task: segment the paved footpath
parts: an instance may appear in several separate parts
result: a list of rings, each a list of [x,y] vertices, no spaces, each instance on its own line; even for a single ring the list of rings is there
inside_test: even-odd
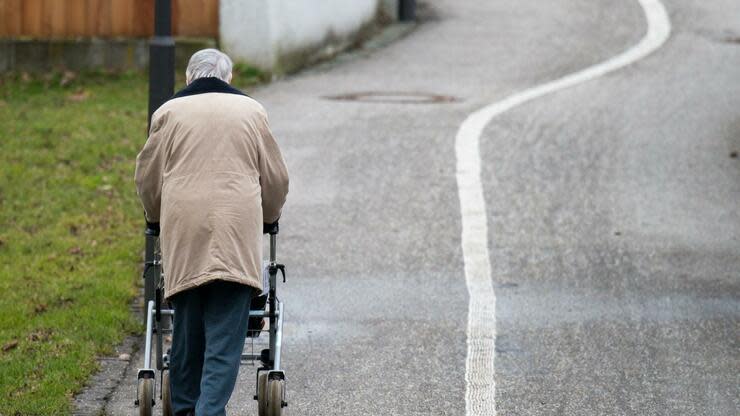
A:
[[[729,155],[740,150],[740,24],[740,3],[734,0],[664,0],[672,26],[671,38],[653,54],[616,72],[531,101],[495,117],[480,134],[481,183],[484,199],[492,286],[495,293],[495,405],[499,415],[736,415],[740,404],[740,249],[740,160]],[[638,0],[436,0],[423,3],[424,23],[404,38],[380,50],[314,69],[250,92],[265,105],[291,170],[291,191],[282,222],[279,256],[288,266],[288,283],[281,288],[287,309],[284,364],[288,375],[289,415],[465,415],[468,302],[461,238],[461,215],[456,176],[455,135],[468,114],[508,96],[610,59],[641,41],[646,29],[645,14]],[[457,101],[428,104],[338,101],[324,97],[365,91],[430,93],[456,97]],[[105,406],[107,415],[134,415],[135,359]],[[244,367],[229,408],[232,415],[255,415],[252,367]]]

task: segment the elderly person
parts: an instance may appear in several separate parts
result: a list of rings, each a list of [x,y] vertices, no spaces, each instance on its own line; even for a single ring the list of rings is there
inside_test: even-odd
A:
[[[228,56],[215,49],[197,51],[191,58],[186,71],[187,85],[153,114],[148,140],[137,158],[135,177],[138,194],[144,207],[147,223],[161,223],[160,241],[165,273],[165,294],[175,310],[170,369],[172,407],[176,415],[222,416],[234,388],[247,329],[250,300],[262,290],[262,224],[278,221],[288,190],[288,174],[281,152],[271,133],[264,108],[256,101],[229,85],[232,77],[232,62]]]

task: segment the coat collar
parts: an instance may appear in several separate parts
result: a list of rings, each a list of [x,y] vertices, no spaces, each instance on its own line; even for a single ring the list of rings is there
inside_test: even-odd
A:
[[[247,96],[243,92],[231,86],[227,83],[215,77],[209,77],[205,78],[199,78],[193,81],[187,86],[176,93],[172,98],[173,99],[188,96],[207,93],[224,93],[242,95]]]

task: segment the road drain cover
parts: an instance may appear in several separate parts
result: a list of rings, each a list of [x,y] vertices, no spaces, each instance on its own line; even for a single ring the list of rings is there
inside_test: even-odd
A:
[[[447,103],[459,101],[457,97],[443,95],[415,92],[359,92],[323,97],[330,100],[353,101],[373,103],[412,104],[424,104]]]

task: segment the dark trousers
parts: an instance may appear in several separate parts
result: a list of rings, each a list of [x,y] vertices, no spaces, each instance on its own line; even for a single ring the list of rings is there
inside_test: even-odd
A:
[[[170,299],[175,311],[173,327],[173,336],[170,360],[170,371],[172,408],[176,415],[185,414],[194,410],[196,416],[224,416],[226,406],[234,389],[246,334],[250,302],[256,291],[252,288],[238,283],[221,281],[214,282],[178,293]]]

